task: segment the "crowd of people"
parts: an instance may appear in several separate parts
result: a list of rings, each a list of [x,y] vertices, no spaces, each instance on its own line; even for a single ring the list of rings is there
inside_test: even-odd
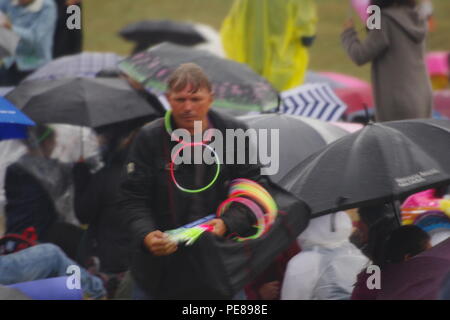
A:
[[[67,275],[68,266],[81,266],[81,283],[84,297],[90,299],[187,299],[332,300],[402,298],[386,286],[369,288],[370,267],[374,265],[381,269],[381,279],[393,272],[393,267],[407,262],[431,248],[430,235],[415,225],[401,226],[394,210],[389,204],[358,208],[359,219],[352,219],[348,212],[340,211],[311,219],[305,230],[294,230],[295,236],[290,246],[276,256],[267,257],[267,267],[238,291],[228,296],[210,283],[205,270],[200,269],[195,255],[206,253],[196,247],[185,247],[171,240],[164,231],[180,227],[216,211],[218,205],[227,198],[231,182],[236,179],[250,179],[275,199],[285,190],[260,173],[260,164],[222,164],[216,183],[205,189],[217,169],[214,165],[173,166],[172,150],[180,142],[171,129],[183,129],[194,135],[194,121],[200,121],[202,132],[214,128],[224,133],[228,129],[246,129],[247,125],[233,117],[211,110],[214,98],[211,82],[199,66],[189,62],[176,69],[168,79],[166,97],[172,109],[164,118],[164,110],[142,85],[126,75],[121,75],[160,112],[159,116],[144,117],[96,128],[102,164],[100,169],[83,157],[73,164],[66,164],[51,157],[56,145],[57,132],[51,125],[43,124],[30,128],[25,153],[7,168],[5,179],[5,235],[0,244],[0,294],[10,284]],[[346,22],[342,37],[343,48],[357,65],[372,62],[372,80],[376,101],[376,121],[384,121],[431,117],[431,87],[424,63],[424,43],[426,35],[426,21],[417,13],[416,2],[411,0],[371,0],[382,9],[381,29],[369,30],[365,41],[360,41],[351,21]],[[247,64],[270,81],[279,90],[286,90],[303,83],[308,64],[308,49],[315,40],[317,17],[314,0],[290,0],[282,4],[277,0],[236,0],[221,29],[224,48],[229,57]],[[81,52],[82,30],[68,30],[65,25],[68,5],[80,5],[80,0],[0,0],[0,10],[8,16],[1,26],[17,33],[21,40],[14,56],[5,58],[0,69],[0,86],[15,86],[26,76],[56,57]],[[212,235],[220,239],[252,236],[257,221],[245,201],[231,204],[221,216],[207,222]],[[443,281],[428,297],[448,298],[449,286]],[[25,239],[25,233],[32,234],[34,241]],[[438,275],[443,279],[450,267]],[[17,244],[7,249],[8,240]],[[236,155],[237,149],[225,152]]]
[[[21,38],[13,56],[5,58],[0,68],[0,86],[15,86],[28,75],[53,59],[66,55],[79,53],[82,49],[82,29],[69,29],[66,24],[68,18],[67,7],[74,5],[80,6],[81,0],[19,0],[15,1],[5,0],[0,1],[0,11],[2,15],[0,26],[11,30]]]

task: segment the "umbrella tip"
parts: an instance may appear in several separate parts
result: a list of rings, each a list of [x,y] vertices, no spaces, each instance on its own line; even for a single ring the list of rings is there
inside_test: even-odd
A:
[[[367,104],[364,103],[363,106],[365,114],[366,120],[366,125],[370,125],[372,122],[371,117],[370,119],[370,115],[369,113]]]

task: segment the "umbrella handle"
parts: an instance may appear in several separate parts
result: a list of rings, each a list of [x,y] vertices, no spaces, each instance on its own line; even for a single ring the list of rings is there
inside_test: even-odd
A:
[[[393,206],[396,219],[397,223],[398,223],[398,227],[401,227],[402,225],[401,217],[401,213],[399,209],[400,207],[398,203],[398,201],[394,200],[392,202],[392,206]]]
[[[369,110],[368,112],[368,107],[366,103],[364,103],[363,106],[365,114],[366,120],[366,125],[373,123],[373,122],[370,117]]]
[[[281,107],[282,101],[281,97],[279,93],[277,93],[277,106],[275,110],[275,113],[281,113]]]

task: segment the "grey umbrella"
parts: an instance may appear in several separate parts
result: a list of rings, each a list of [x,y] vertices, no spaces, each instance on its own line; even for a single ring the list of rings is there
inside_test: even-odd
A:
[[[290,172],[280,184],[308,203],[312,210],[313,216],[363,206],[401,200],[407,195],[436,186],[450,183],[450,151],[448,142],[450,138],[450,120],[419,119],[387,122],[370,124],[357,132],[343,137],[325,147],[305,160]]]
[[[144,96],[132,89],[125,80],[114,78],[68,78],[52,81],[33,81],[20,84],[5,97],[12,102],[33,120],[38,123],[62,123],[93,127],[98,127],[143,117],[157,117],[161,114],[148,103]]]
[[[118,62],[124,59],[124,58],[114,53],[103,52],[84,52],[79,54],[61,57],[48,63],[37,70],[24,79],[24,82],[35,80],[52,80],[71,77],[95,77],[97,73],[105,69],[116,69]]]
[[[348,133],[344,130],[327,122],[305,117],[274,113],[272,114],[252,115],[238,117],[242,120],[247,123],[250,128],[261,129],[268,129],[269,134],[273,128],[279,130],[279,141],[274,141],[275,150],[270,149],[272,144],[270,139],[268,145],[268,153],[274,160],[279,161],[279,171],[270,177],[274,182],[278,182],[292,169],[302,161],[325,146]],[[279,159],[275,159],[276,153],[279,154]],[[275,137],[270,135],[271,139]]]

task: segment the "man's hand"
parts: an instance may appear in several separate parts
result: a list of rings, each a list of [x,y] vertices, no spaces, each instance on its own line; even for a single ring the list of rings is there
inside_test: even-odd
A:
[[[164,233],[158,230],[157,230],[148,234],[144,239],[144,244],[148,250],[152,253],[157,256],[162,256],[169,255],[175,252],[178,247],[176,243],[169,240],[167,234]]]
[[[259,288],[258,292],[262,300],[274,300],[279,299],[280,293],[280,282],[278,281],[274,281],[266,283]]]
[[[349,19],[344,22],[344,27],[343,25],[344,31],[345,31],[349,29],[354,28],[354,23],[353,19]]]
[[[205,224],[210,225],[214,227],[212,233],[218,236],[222,236],[226,233],[227,229],[225,224],[222,219],[214,219],[210,221]]]

